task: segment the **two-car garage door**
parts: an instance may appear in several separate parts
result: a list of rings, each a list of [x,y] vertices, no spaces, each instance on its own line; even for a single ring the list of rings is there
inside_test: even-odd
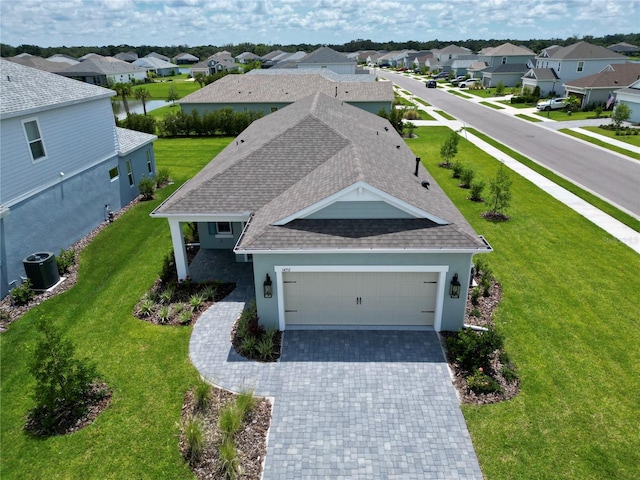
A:
[[[402,326],[426,326],[434,324],[437,294],[438,272],[283,272],[284,307],[285,323],[289,325],[332,325],[379,326],[383,325]]]

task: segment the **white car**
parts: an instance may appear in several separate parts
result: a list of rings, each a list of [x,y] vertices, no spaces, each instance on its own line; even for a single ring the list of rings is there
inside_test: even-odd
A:
[[[471,78],[460,82],[459,82],[458,86],[461,88],[467,88],[475,84],[480,80],[476,78]]]
[[[545,111],[562,109],[566,107],[568,103],[568,98],[551,98],[553,99],[546,100],[541,102],[536,105],[537,110],[541,111]]]

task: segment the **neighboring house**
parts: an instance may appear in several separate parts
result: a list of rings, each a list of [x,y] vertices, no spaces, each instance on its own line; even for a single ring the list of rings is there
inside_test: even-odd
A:
[[[139,67],[112,57],[103,57],[99,55],[93,54],[83,61],[75,65],[70,65],[61,71],[55,72],[60,75],[82,81],[93,85],[104,86],[110,83],[125,83],[142,82],[146,80],[147,76],[147,69]]]
[[[52,252],[56,254],[72,245],[108,218],[108,211],[117,211],[138,196],[137,183],[145,175],[154,175],[156,170],[152,143],[156,136],[115,127],[111,100],[113,91],[0,59],[2,101],[0,105],[0,160],[1,164],[0,189],[0,289],[2,297],[25,276],[22,260],[34,252]]]
[[[565,83],[597,73],[610,64],[617,64],[626,63],[626,57],[603,47],[581,41],[563,48],[556,45],[544,49],[535,59],[533,69],[551,69],[561,81],[558,86]],[[535,75],[529,70],[523,77],[523,87],[526,85],[532,88],[539,86],[543,96],[551,93],[542,86],[548,87],[551,74],[541,75],[538,71]],[[543,84],[538,84],[536,76],[541,76],[546,79]]]
[[[213,75],[224,71],[232,73],[236,73],[242,70],[241,66],[233,61],[226,60],[222,57],[217,58],[212,56],[205,61],[194,64],[190,68],[190,73],[193,78],[196,74],[201,73],[205,75]]]
[[[453,60],[463,55],[469,55],[474,53],[471,50],[465,47],[460,47],[456,45],[452,44],[447,46],[442,49],[432,49],[432,52],[437,59],[441,62],[448,60]]]
[[[195,57],[195,56],[188,53],[181,53],[172,58],[172,62],[175,64],[180,65],[189,65],[197,63],[200,61],[198,57]]]
[[[318,73],[285,75],[266,74],[242,75],[228,75],[179,100],[180,108],[187,113],[196,110],[202,115],[207,112],[229,107],[238,112],[259,111],[265,116],[301,99],[315,92],[320,92],[373,113],[377,113],[383,109],[390,112],[394,96],[391,82],[372,82],[368,75],[360,75],[363,81],[339,82]]]
[[[340,74],[354,74],[356,69],[357,61],[354,59],[349,59],[345,55],[334,50],[328,47],[321,47],[308,54],[298,61],[298,68],[307,70],[314,69],[328,69]]]
[[[273,61],[274,58],[285,52],[281,50],[276,50],[268,53],[261,57],[263,61]]]
[[[393,51],[385,53],[379,56],[375,59],[375,63],[380,67],[396,66],[398,59],[402,58],[406,55],[409,50],[399,50],[397,51]]]
[[[497,86],[501,82],[506,87],[512,87],[521,84],[523,75],[529,70],[528,66],[524,63],[520,64],[514,63],[507,63],[505,64],[499,64],[486,68],[481,71],[482,85],[488,88]]]
[[[76,59],[72,57],[62,54],[56,54],[47,58],[47,60],[54,62],[58,62],[65,63],[70,65],[74,65],[80,62]]]
[[[630,44],[625,42],[621,42],[608,46],[607,49],[620,54],[628,56],[632,56],[637,55],[639,50],[638,46]]]
[[[488,48],[483,49],[482,54],[478,55],[480,61],[485,62],[488,67],[495,67],[504,64],[526,64],[534,59],[536,55],[533,51],[523,46],[518,46],[507,42],[496,47]]]
[[[531,93],[536,87],[539,87],[541,96],[544,97],[549,96],[554,97],[559,95],[558,91],[562,89],[562,82],[554,70],[549,68],[533,68],[528,70],[522,78],[522,89],[528,89]]]
[[[130,63],[132,63],[139,58],[137,53],[132,51],[128,52],[122,52],[115,55],[113,57],[119,60],[124,61]]]
[[[22,54],[18,56],[5,58],[7,60],[26,66],[52,73],[56,73],[66,69],[70,64],[65,62],[53,61],[41,57],[28,54]]]
[[[251,52],[243,52],[235,57],[236,62],[244,64],[253,62],[254,61],[259,61],[260,57]]]
[[[421,55],[416,57],[415,58],[413,62],[413,68],[417,68],[428,67],[427,62],[430,59],[435,59],[435,58],[432,53],[428,53],[428,54]]]
[[[179,280],[189,275],[182,224],[197,221],[201,249],[220,249],[234,252],[238,261],[252,262],[259,323],[267,328],[419,328],[452,331],[463,327],[473,255],[492,251],[488,243],[476,233],[387,120],[318,92],[252,124],[196,175],[151,213],[152,217],[165,219],[169,222]],[[460,283],[459,298],[451,294],[451,283]]]
[[[628,87],[640,78],[640,64],[632,63],[616,64],[605,67],[601,72],[569,82],[564,83],[565,96],[571,95],[581,99],[581,107],[584,108],[596,104],[606,104],[607,100],[614,97],[613,92],[621,88]]]
[[[144,68],[148,71],[154,72],[159,77],[174,76],[179,74],[179,68],[178,66],[155,57],[143,57],[133,62],[132,65]]]
[[[447,60],[443,62],[443,65],[448,65],[450,68],[450,70],[455,77],[470,74],[471,78],[475,76],[469,70],[472,66],[472,65],[478,61],[478,57],[475,55],[462,55],[457,58],[453,60]]]
[[[615,91],[616,104],[626,104],[631,111],[629,122],[636,123],[640,123],[640,80],[637,80],[627,87]]]
[[[143,58],[156,58],[169,63],[171,62],[171,59],[168,57],[164,55],[160,54],[156,52],[152,52],[148,54]]]
[[[357,69],[355,74],[339,74],[327,69],[314,70],[312,71],[295,68],[293,69],[255,69],[245,74],[249,76],[272,75],[301,75],[318,74],[334,82],[375,82],[375,78],[371,75],[363,75],[359,74]]]

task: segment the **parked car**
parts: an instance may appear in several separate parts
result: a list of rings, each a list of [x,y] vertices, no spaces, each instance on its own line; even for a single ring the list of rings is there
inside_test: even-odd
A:
[[[480,80],[476,78],[471,78],[460,82],[459,82],[458,86],[461,88],[467,88],[475,84]]]
[[[421,69],[419,68],[415,68],[413,71],[414,74],[419,74],[421,73]]]
[[[565,108],[568,104],[568,99],[563,97],[555,98],[550,99],[540,102],[536,106],[537,110],[542,111],[556,110]]]
[[[398,68],[397,71],[402,72],[404,72],[408,70],[408,68],[406,67],[400,67],[402,68]]]
[[[465,80],[466,78],[466,76],[459,76],[455,78],[449,82],[453,85],[457,85],[460,82]]]
[[[448,78],[449,76],[449,74],[445,72],[441,72],[436,75],[432,77],[433,79]]]
[[[428,80],[426,83],[426,88],[435,88],[437,87],[437,83],[436,80]]]

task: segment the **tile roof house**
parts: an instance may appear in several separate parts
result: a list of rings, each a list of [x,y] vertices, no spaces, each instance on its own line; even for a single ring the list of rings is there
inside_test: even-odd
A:
[[[282,329],[306,326],[384,326],[456,330],[462,327],[473,254],[492,251],[486,240],[478,236],[387,120],[318,92],[253,123],[195,176],[152,212],[151,216],[169,220],[179,279],[189,275],[181,222],[198,222],[201,248],[232,249],[238,261],[252,261],[258,312],[261,325]],[[459,298],[451,294],[452,282],[461,286]]]
[[[542,50],[539,55],[535,57],[532,68],[553,70],[556,76],[564,83],[568,82],[597,73],[610,64],[617,64],[626,63],[626,57],[603,47],[581,41],[563,48],[555,45]],[[523,77],[523,88],[526,84],[530,89],[539,86],[543,96],[550,93],[549,82],[538,83],[536,78],[539,74],[534,74],[529,70]],[[557,84],[558,89],[561,84]],[[556,89],[552,90],[557,93]]]
[[[305,73],[292,75],[259,74],[249,75],[228,75],[183,98],[179,102],[182,110],[188,113],[196,109],[201,115],[208,111],[229,107],[238,112],[249,111],[258,111],[267,115],[305,97],[314,92],[320,92],[373,113],[377,113],[382,109],[390,111],[393,100],[393,90],[391,82],[351,81],[343,81],[339,82],[318,73]],[[362,77],[370,81],[370,76],[360,75]]]
[[[114,83],[130,83],[133,81],[144,81],[147,77],[147,71],[146,69],[112,57],[104,57],[96,54],[92,54],[78,64],[68,66],[63,70],[56,72],[60,75],[82,81],[93,85],[104,86],[110,82]]]
[[[108,212],[118,210],[138,196],[137,182],[144,176],[156,174],[153,144],[156,136],[116,127],[111,102],[114,91],[4,60],[0,62],[0,88],[2,95],[0,106],[0,289],[2,297],[25,276],[22,259],[35,252],[57,252],[70,246],[108,218]]]
[[[614,91],[627,87],[636,82],[640,79],[640,64],[632,63],[609,65],[599,72],[579,79],[564,83],[565,94],[575,96],[581,99],[581,107],[586,107],[593,104],[606,104],[607,100],[614,97]]]

